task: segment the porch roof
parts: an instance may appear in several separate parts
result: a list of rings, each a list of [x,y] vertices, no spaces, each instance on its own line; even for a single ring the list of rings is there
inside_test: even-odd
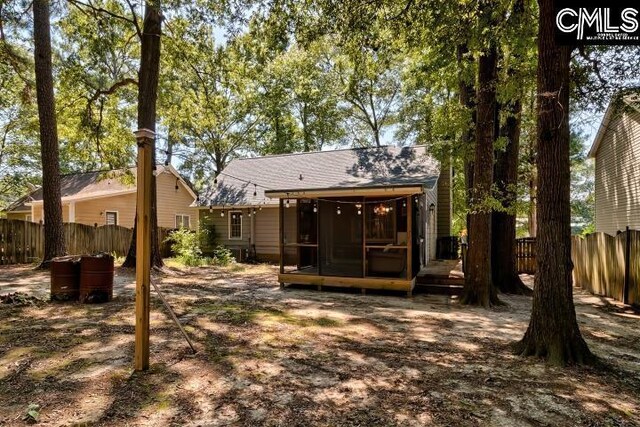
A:
[[[311,197],[315,194],[329,195],[330,193],[343,194],[349,191],[360,194],[368,193],[410,194],[426,188],[434,188],[439,175],[439,163],[428,154],[425,146],[412,146],[408,147],[385,147],[349,149],[279,155],[233,160],[218,177],[218,183],[211,186],[200,199],[200,206],[277,204],[277,198],[289,193],[292,198],[297,194]]]

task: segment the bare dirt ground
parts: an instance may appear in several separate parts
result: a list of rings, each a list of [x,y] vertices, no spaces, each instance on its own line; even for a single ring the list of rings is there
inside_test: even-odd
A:
[[[197,268],[156,278],[200,352],[193,355],[156,296],[152,300],[151,370],[146,373],[132,373],[134,329],[134,278],[130,272],[118,270],[116,280],[116,299],[111,303],[96,305],[50,303],[0,304],[0,426],[25,425],[23,418],[30,404],[38,405],[40,425],[106,426],[165,425],[320,426],[575,426],[640,426],[640,316],[616,303],[576,290],[576,307],[583,334],[604,365],[597,368],[553,368],[535,360],[512,356],[508,345],[522,337],[527,325],[531,301],[529,297],[502,296],[507,306],[493,311],[460,306],[454,297],[419,295],[409,298],[391,294],[365,295],[277,287],[275,267],[261,265],[230,268]],[[49,276],[26,267],[0,267],[0,295],[18,290],[39,297],[48,296]]]

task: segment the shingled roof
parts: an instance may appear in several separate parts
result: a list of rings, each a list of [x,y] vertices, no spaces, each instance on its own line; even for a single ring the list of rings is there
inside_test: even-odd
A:
[[[263,204],[278,204],[278,198],[269,198],[269,193],[278,192],[294,192],[316,190],[378,188],[387,187],[421,186],[432,188],[436,184],[439,174],[439,163],[428,154],[425,146],[413,146],[409,147],[389,147],[348,149],[267,156],[233,160],[217,178],[217,184],[211,183],[210,187],[201,194],[199,206],[253,206]]]

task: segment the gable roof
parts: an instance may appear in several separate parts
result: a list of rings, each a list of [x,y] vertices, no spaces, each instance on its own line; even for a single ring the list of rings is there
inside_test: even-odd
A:
[[[217,179],[217,184],[213,183],[202,195],[199,202],[200,206],[241,205],[248,206],[264,204],[278,204],[278,199],[268,197],[277,193],[317,190],[378,188],[417,186],[433,188],[439,176],[439,163],[427,153],[426,147],[422,146],[347,149],[268,156],[233,160],[220,174]]]
[[[638,111],[640,111],[640,90],[636,89],[622,92],[615,95],[610,102],[607,108],[595,138],[593,143],[588,153],[588,158],[595,158],[598,150],[603,140],[606,133],[609,129],[610,124],[621,106],[629,107]]]
[[[103,171],[96,171],[63,175],[60,180],[62,201],[75,201],[106,197],[122,194],[132,193],[136,191],[135,176],[138,169],[132,168]],[[43,199],[43,188],[38,188],[9,205],[4,211],[9,212],[17,212],[29,210],[32,203],[41,203]],[[156,169],[156,175],[167,172],[175,175],[185,188],[195,199],[196,195],[187,182],[182,178],[174,167],[157,164]],[[125,174],[130,174],[130,179],[121,179]]]

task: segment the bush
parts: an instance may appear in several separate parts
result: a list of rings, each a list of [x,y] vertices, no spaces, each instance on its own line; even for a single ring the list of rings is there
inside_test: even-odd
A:
[[[200,225],[200,238],[201,246],[208,250],[217,246],[217,242],[218,236],[216,232],[214,224],[210,223],[211,222],[202,221]]]
[[[202,256],[202,251],[199,244],[200,240],[200,236],[196,233],[184,228],[181,228],[170,233],[166,240],[171,243],[171,249],[179,261],[183,264],[189,266],[200,266],[208,263],[208,259]]]
[[[227,248],[221,245],[217,245],[213,251],[213,258],[212,260],[213,264],[221,266],[226,266],[236,261],[232,254],[232,252]]]

